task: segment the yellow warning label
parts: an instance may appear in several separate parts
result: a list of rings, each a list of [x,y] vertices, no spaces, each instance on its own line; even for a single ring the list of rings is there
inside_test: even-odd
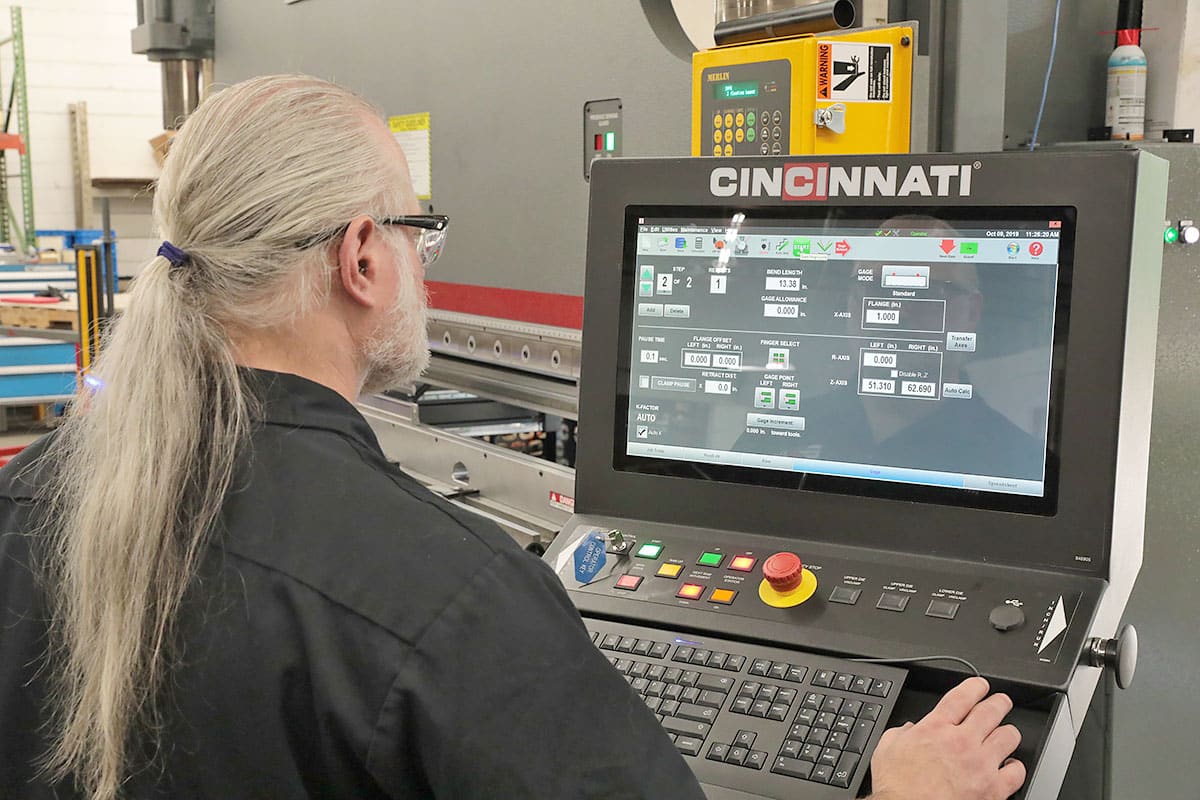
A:
[[[392,116],[388,119],[389,128],[392,133],[426,130],[430,129],[430,114],[429,112]]]

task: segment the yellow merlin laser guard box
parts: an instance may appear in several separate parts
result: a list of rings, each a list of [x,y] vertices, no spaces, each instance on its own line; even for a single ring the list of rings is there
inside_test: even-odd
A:
[[[913,59],[916,51],[915,26],[906,25],[841,33],[818,34],[717,48],[693,54],[692,156],[739,156],[747,155],[905,153],[910,151]]]

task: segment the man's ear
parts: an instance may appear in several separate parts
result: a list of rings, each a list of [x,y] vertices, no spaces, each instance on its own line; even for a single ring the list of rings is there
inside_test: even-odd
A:
[[[377,289],[381,272],[384,267],[383,259],[386,249],[379,227],[370,216],[359,216],[350,222],[338,248],[338,273],[343,289],[351,300],[366,307],[375,307],[382,302]]]

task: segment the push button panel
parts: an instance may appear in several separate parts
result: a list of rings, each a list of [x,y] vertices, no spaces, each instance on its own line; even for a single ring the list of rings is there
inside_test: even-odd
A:
[[[1082,649],[1087,626],[1102,588],[1088,594],[1086,580],[1073,585],[1057,576],[1046,576],[1046,586],[1024,585],[976,574],[965,576],[908,566],[895,553],[880,553],[850,560],[829,555],[821,546],[769,537],[728,533],[723,535],[651,525],[642,530],[628,524],[621,532],[637,541],[628,556],[613,556],[594,581],[585,587],[575,583],[569,549],[564,561],[552,551],[546,558],[560,565],[558,573],[581,609],[626,615],[641,614],[629,604],[646,605],[645,618],[666,619],[731,635],[784,640],[792,634],[796,643],[836,652],[853,652],[850,636],[903,644],[908,653],[915,647],[930,654],[950,654],[966,659],[991,676],[1052,687],[1064,685]],[[786,549],[795,553],[817,582],[816,591],[799,606],[770,605],[763,599],[766,562]],[[622,527],[617,521],[606,519],[596,525],[564,532],[556,543],[580,540],[581,532]],[[766,596],[774,602],[804,588],[785,589]],[[604,606],[604,598],[622,601],[623,606]],[[792,585],[777,574],[776,583]],[[755,627],[776,622],[777,628]]]
[[[703,144],[700,153],[707,156],[709,146],[713,155],[720,156],[758,155],[763,145],[769,152],[773,143],[782,151],[790,150],[791,100],[791,63],[785,59],[705,69],[700,109],[696,109]]]

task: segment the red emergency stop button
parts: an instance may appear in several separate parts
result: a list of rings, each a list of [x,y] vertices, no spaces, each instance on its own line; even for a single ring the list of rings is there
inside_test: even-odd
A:
[[[774,554],[765,561],[763,568],[764,576],[771,588],[780,593],[790,592],[799,587],[803,579],[803,565],[800,559],[796,554],[788,552]]]

